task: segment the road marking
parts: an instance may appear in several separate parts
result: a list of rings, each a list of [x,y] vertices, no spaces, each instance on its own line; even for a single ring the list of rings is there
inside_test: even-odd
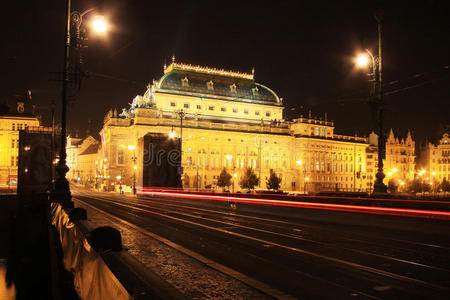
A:
[[[150,237],[159,241],[183,253],[220,272],[238,280],[249,286],[258,290],[272,297],[279,299],[297,299],[297,298],[271,287],[264,283],[241,273],[235,270],[220,264],[199,254],[181,246],[163,237],[157,235],[149,231],[111,214],[100,209],[80,199],[75,198],[75,199],[96,210],[110,217],[119,222],[127,225]]]

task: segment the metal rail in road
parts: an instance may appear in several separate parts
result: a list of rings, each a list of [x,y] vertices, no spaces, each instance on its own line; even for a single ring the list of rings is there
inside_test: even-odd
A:
[[[450,269],[450,241],[440,234],[419,234],[413,231],[377,229],[373,227],[341,225],[304,219],[300,215],[296,217],[270,215],[214,206],[181,198],[126,197],[105,193],[79,193],[76,198],[106,213],[171,242],[197,255],[244,276],[239,279],[257,282],[262,290],[272,288],[274,297],[281,298],[285,295],[301,298],[343,298],[354,297],[371,298],[444,297],[449,295]],[[417,219],[417,226],[425,220]],[[442,223],[442,229],[448,228],[446,223]]]

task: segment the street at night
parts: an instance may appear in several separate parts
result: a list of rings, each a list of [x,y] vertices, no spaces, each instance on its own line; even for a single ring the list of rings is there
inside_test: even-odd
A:
[[[93,214],[96,221],[112,225],[127,233],[124,237],[124,242],[142,263],[165,254],[141,240],[138,244],[135,239],[155,239],[199,261],[198,269],[179,270],[181,278],[175,277],[162,268],[159,272],[174,285],[180,288],[187,297],[248,298],[243,295],[250,292],[238,285],[233,286],[234,290],[224,291],[215,287],[221,283],[209,277],[207,286],[196,284],[206,279],[200,277],[205,273],[204,269],[214,269],[243,283],[256,293],[271,297],[281,298],[292,297],[303,299],[318,298],[327,299],[370,298],[390,299],[427,297],[432,298],[444,298],[449,293],[450,265],[448,254],[450,243],[447,230],[448,222],[442,221],[432,222],[437,231],[428,233],[409,228],[386,229],[386,216],[379,216],[367,225],[353,226],[313,220],[301,216],[309,210],[300,211],[294,216],[276,215],[276,207],[273,214],[254,213],[227,205],[218,205],[209,201],[143,196],[136,197],[94,192],[77,189],[73,196],[76,205],[87,209],[89,215]],[[183,268],[185,258],[172,259],[164,258],[171,261],[171,267]],[[418,228],[431,222],[427,219],[413,219]],[[323,211],[328,215],[334,212]],[[193,283],[186,286],[185,281]],[[389,220],[395,224],[396,219]]]
[[[449,0],[385,1],[242,1],[42,0],[38,1],[6,1],[0,12],[2,39],[0,63],[4,70],[0,86],[0,300],[32,300],[328,299],[450,299],[450,61]]]

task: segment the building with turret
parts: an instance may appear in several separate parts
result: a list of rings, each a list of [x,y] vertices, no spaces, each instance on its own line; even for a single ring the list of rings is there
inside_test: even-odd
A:
[[[425,176],[429,178],[429,180],[440,182],[444,179],[449,180],[450,178],[450,132],[444,132],[441,139],[435,144],[429,142],[424,145],[421,150],[420,161],[420,169],[425,171]]]
[[[387,178],[392,177],[405,181],[414,179],[416,159],[415,150],[415,142],[412,138],[411,133],[408,129],[408,132],[406,138],[400,138],[395,136],[392,128],[386,141],[386,158],[384,163],[385,169],[385,173],[387,176]]]
[[[0,189],[15,189],[17,186],[17,177],[19,158],[19,131],[32,127],[40,126],[40,122],[35,111],[35,107],[32,102],[32,98],[31,91],[28,91],[26,95],[17,98],[14,104],[7,105],[6,103],[0,105]]]

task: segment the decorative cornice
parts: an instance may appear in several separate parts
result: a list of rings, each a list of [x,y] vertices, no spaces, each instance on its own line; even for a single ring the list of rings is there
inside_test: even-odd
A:
[[[205,67],[179,63],[173,61],[168,67],[164,69],[164,75],[174,70],[188,71],[193,72],[202,73],[212,75],[216,75],[220,76],[238,78],[250,80],[254,80],[254,73],[252,72],[251,74],[225,70],[223,69],[218,69]]]

